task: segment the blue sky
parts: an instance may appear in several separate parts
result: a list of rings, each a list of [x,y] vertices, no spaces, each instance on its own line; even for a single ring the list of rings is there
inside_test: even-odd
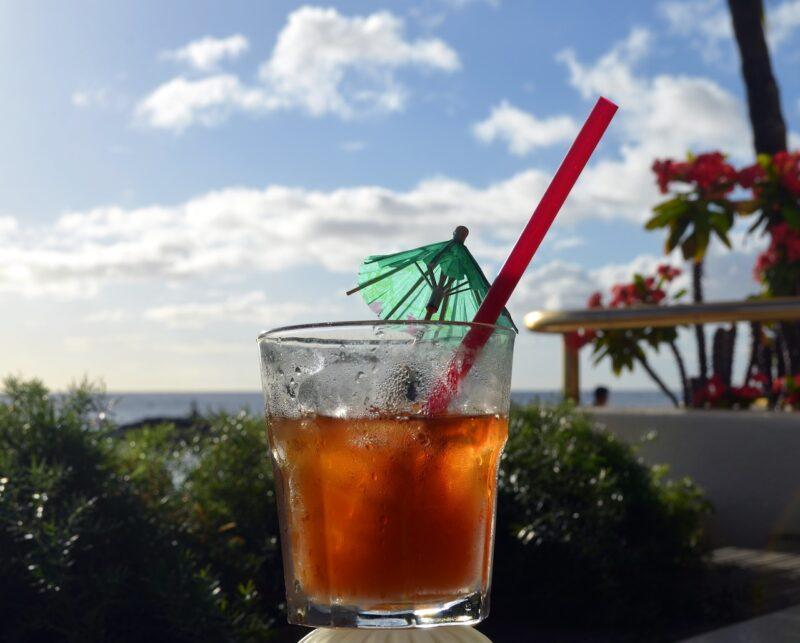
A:
[[[348,2],[320,5],[273,2],[4,3],[0,8],[0,173],[0,348],[6,372],[39,376],[56,389],[83,375],[104,379],[110,390],[253,389],[258,385],[253,336],[261,329],[286,323],[367,317],[362,301],[344,297],[364,254],[396,250],[446,238],[459,222],[471,227],[470,246],[489,274],[494,274],[595,98],[602,92],[619,103],[621,111],[510,305],[518,321],[528,309],[582,305],[588,293],[660,260],[661,237],[643,231],[641,223],[658,197],[648,169],[654,157],[720,148],[742,162],[752,154],[741,79],[723,1],[614,2],[599,11],[594,3],[455,0],[386,3]],[[767,1],[773,58],[794,142],[800,129],[800,0]],[[708,292],[715,299],[743,296],[756,290],[749,273],[758,244],[737,234],[734,252],[711,249]],[[560,340],[523,334],[518,345],[514,384],[518,387],[557,388],[560,378]],[[615,381],[603,367],[585,373],[584,383],[649,388],[640,373]]]

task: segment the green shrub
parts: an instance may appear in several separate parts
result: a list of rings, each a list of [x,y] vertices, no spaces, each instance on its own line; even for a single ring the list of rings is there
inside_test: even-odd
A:
[[[153,425],[123,432],[101,418],[102,400],[85,386],[54,400],[39,382],[6,381],[8,400],[0,411],[0,641],[65,642],[115,640],[265,641],[283,621],[283,589],[273,482],[263,421],[243,414],[195,417],[191,426]],[[663,473],[639,465],[632,449],[593,429],[589,420],[569,407],[513,409],[509,439],[500,471],[495,569],[495,619],[559,617],[591,623],[623,623],[627,626],[693,609],[695,580],[703,570],[704,545],[700,525],[708,506],[691,482],[664,483]]]
[[[128,481],[116,471],[116,461],[111,450],[110,427],[93,413],[97,399],[85,385],[56,402],[38,381],[24,383],[12,379],[5,382],[8,401],[0,405],[0,624],[0,640],[12,642],[67,642],[167,640],[174,641],[231,641],[231,629],[223,618],[213,579],[209,578],[182,544],[183,535],[160,511],[145,504]]]
[[[664,470],[652,470],[639,463],[632,449],[606,433],[594,431],[590,420],[570,407],[529,407],[512,410],[510,434],[500,470],[495,571],[495,593],[502,596],[496,602],[523,600],[529,609],[558,618],[635,625],[637,620],[653,622],[692,601],[692,588],[685,580],[701,572],[706,551],[701,524],[710,507],[689,479],[674,483],[663,482]]]
[[[181,429],[169,424],[144,427],[127,433],[117,446],[122,465],[146,502],[161,506],[188,537],[185,544],[218,582],[224,615],[235,625],[239,639],[262,640],[283,611],[284,591],[272,473],[263,421],[241,413],[236,415],[219,414],[197,419],[194,425]]]

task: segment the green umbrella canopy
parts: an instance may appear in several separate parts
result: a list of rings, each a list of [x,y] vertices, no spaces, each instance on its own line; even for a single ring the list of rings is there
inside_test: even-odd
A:
[[[359,285],[348,292],[348,296],[359,290],[367,304],[381,319],[420,320],[427,319],[434,320],[471,322],[491,285],[464,244],[468,231],[466,227],[460,225],[454,232],[453,239],[394,254],[371,256],[365,259],[359,271]],[[496,323],[502,326],[516,328],[508,312],[504,309]]]

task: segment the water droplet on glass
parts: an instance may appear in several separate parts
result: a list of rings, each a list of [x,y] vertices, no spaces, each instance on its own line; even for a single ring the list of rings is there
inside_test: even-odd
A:
[[[302,586],[299,580],[295,579],[293,586],[294,588],[295,593],[301,593],[302,591]]]
[[[375,472],[374,471],[371,475],[373,482],[377,482],[378,478],[378,474]]]
[[[299,374],[300,372],[301,374],[302,370],[298,365],[296,368],[295,366],[294,372]]]

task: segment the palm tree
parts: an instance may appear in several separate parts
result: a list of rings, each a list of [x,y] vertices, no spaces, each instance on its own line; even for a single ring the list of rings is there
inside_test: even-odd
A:
[[[741,66],[747,94],[749,114],[754,136],[754,146],[757,154],[762,153],[772,154],[786,149],[787,145],[786,127],[781,108],[779,90],[772,69],[771,61],[763,27],[764,9],[762,0],[728,0],[736,39],[741,57]]]
[[[741,66],[747,94],[749,115],[753,131],[755,152],[772,154],[787,149],[787,132],[780,101],[780,93],[773,72],[764,30],[764,8],[762,0],[728,0],[736,39],[741,58]],[[782,359],[785,370],[794,373],[800,372],[800,323],[781,323],[780,329],[786,356]],[[754,341],[751,363],[755,361],[757,347]]]

